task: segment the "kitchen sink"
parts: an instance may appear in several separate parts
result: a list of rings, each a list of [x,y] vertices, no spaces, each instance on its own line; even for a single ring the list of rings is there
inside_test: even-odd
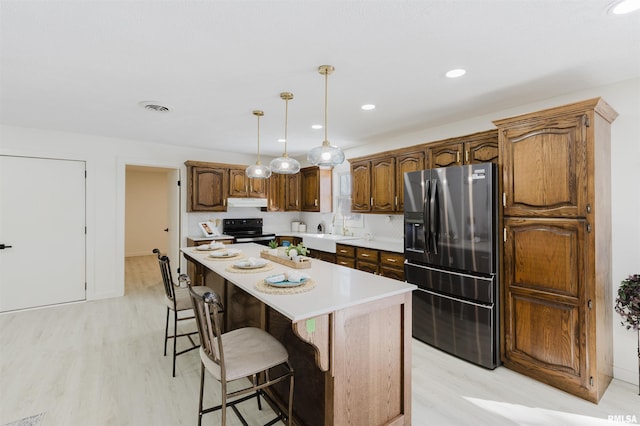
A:
[[[326,252],[335,253],[336,251],[336,242],[343,240],[356,239],[360,237],[358,237],[329,234],[303,234],[303,244],[308,248],[312,250],[314,249]]]

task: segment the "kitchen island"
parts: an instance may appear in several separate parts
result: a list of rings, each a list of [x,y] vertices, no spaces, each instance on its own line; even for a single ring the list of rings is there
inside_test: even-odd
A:
[[[256,284],[268,276],[281,273],[292,269],[272,261],[265,272],[251,273],[230,271],[235,259],[223,261],[210,258],[207,252],[200,252],[192,247],[182,248],[185,258],[195,265],[194,284],[208,286],[220,293],[226,309],[225,326],[227,330],[245,326],[258,326],[268,331],[287,347],[295,372],[294,419],[297,424],[312,425],[411,425],[411,292],[416,286],[314,259],[309,269],[297,270],[308,274],[314,285],[310,290],[291,294],[269,294],[257,289]],[[244,257],[259,257],[264,247],[256,244],[234,244],[227,247],[240,249]],[[286,390],[276,388],[273,395],[277,401],[286,398]]]

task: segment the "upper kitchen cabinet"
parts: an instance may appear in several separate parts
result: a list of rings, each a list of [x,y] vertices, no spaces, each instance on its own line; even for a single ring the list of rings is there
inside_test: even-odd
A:
[[[229,188],[228,195],[229,197],[250,198],[263,198],[267,197],[267,189],[268,179],[247,178],[246,173],[246,167],[231,167],[229,170]]]
[[[405,172],[424,169],[426,156],[424,148],[413,148],[389,152],[369,157],[351,160],[352,190],[352,211],[375,213],[392,213],[403,212],[404,204],[403,194],[404,176]]]
[[[401,151],[396,157],[396,174],[395,179],[396,209],[399,213],[404,211],[404,173],[426,169],[425,148],[416,150],[414,149]]]
[[[302,211],[315,212],[332,212],[332,169],[322,169],[316,166],[301,169],[300,174],[300,192],[301,204],[300,208]]]
[[[200,162],[194,161],[188,161],[184,163],[187,167],[188,186],[187,184],[187,211],[226,211],[226,205],[228,182],[228,168],[219,166],[213,163]]]
[[[268,185],[267,206],[267,210],[271,212],[281,212],[285,211],[285,175],[273,173],[272,174],[269,179]]]
[[[370,212],[371,208],[370,198],[371,190],[371,177],[370,173],[371,169],[371,161],[366,159],[364,160],[356,160],[350,161],[352,188],[351,193],[352,201],[351,210],[354,212]]]
[[[503,202],[504,206],[504,215],[512,216],[586,217],[594,207],[594,169],[602,144],[609,145],[609,140],[602,141],[603,137],[599,129],[606,127],[600,122],[606,122],[607,127],[616,116],[608,106],[598,104],[590,108],[583,104],[579,107],[555,109],[546,113],[525,115],[515,120],[501,120],[494,123],[499,127],[502,145],[504,188]],[[601,175],[607,175],[610,166],[599,161],[598,165],[607,169]]]
[[[284,203],[285,211],[300,211],[300,197],[301,189],[300,181],[301,183],[300,172],[295,174],[288,174],[284,175]]]
[[[498,135],[496,130],[490,130],[469,135],[450,139],[429,145],[430,161],[429,168],[433,168],[444,167],[467,164],[473,164],[487,162],[493,162],[498,163],[499,150],[498,147]]]

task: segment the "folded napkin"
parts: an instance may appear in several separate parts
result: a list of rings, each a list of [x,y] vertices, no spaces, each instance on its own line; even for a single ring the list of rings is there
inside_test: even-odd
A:
[[[221,248],[225,246],[226,245],[220,242],[218,242],[214,241],[209,244],[209,246],[212,250],[213,249]]]
[[[265,278],[265,281],[268,283],[273,283],[271,284],[282,282],[286,280],[286,278],[285,274],[279,274],[277,275],[276,275]]]
[[[210,245],[208,244],[202,244],[197,247],[197,250],[208,250],[210,249]]]
[[[302,272],[296,271],[289,271],[285,274],[287,275],[287,280],[290,282],[301,282],[308,278],[308,275]]]
[[[246,265],[252,267],[260,265],[262,262],[262,260],[257,258],[251,257],[250,257],[246,259]]]

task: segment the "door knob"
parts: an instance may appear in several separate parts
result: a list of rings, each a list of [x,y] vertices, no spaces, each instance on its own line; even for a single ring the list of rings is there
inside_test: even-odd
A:
[[[12,246],[10,245],[0,244],[0,250],[2,250],[6,248],[11,248]]]
[[[165,228],[164,231],[167,232],[170,230],[167,228]]]

